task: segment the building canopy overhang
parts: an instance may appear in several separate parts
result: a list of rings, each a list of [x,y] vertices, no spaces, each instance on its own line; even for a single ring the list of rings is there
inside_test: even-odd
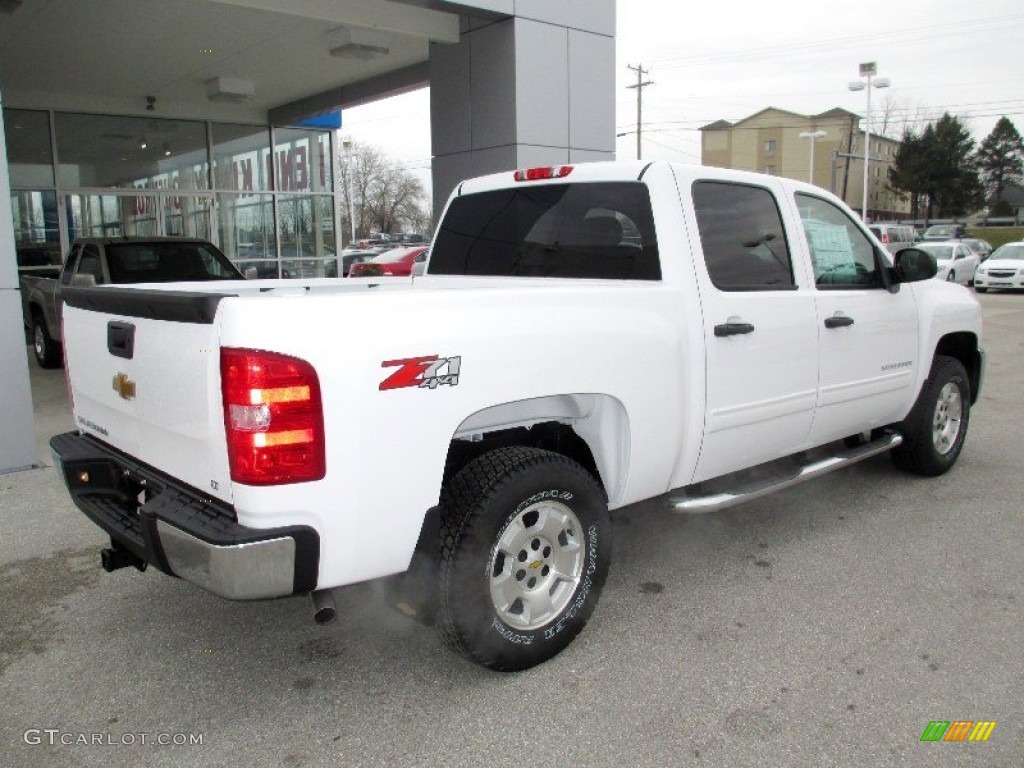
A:
[[[460,37],[459,5],[386,0],[92,0],[10,0],[0,13],[0,81],[5,107],[287,124],[314,113],[360,104],[427,85],[430,44],[456,44]]]

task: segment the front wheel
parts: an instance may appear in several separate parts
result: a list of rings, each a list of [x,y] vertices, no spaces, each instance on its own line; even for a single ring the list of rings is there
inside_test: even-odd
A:
[[[955,272],[951,270],[947,275],[946,281],[950,282],[956,282],[956,277]]]
[[[893,461],[901,469],[923,476],[937,476],[945,473],[954,465],[962,449],[968,429],[971,399],[969,382],[965,369],[958,359],[945,356],[936,356],[931,371],[911,412],[898,428],[905,442],[892,452]]]
[[[988,289],[989,288],[983,287],[978,287],[976,284],[974,288],[977,293],[983,293],[981,294],[987,293]]]
[[[444,486],[441,507],[442,543],[440,585],[440,627],[447,644],[482,666],[501,671],[523,670],[547,660],[565,648],[582,629],[595,608],[611,562],[610,526],[604,490],[590,473],[575,462],[559,454],[533,448],[512,447],[493,450],[474,459]]]

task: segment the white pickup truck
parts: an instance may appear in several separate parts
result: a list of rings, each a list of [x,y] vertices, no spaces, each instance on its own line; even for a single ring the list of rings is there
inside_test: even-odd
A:
[[[702,512],[739,502],[889,450],[898,467],[927,476],[950,470],[961,451],[984,371],[979,304],[963,287],[934,280],[935,260],[914,248],[891,256],[841,201],[813,186],[769,176],[656,162],[534,168],[465,181],[454,191],[443,215],[424,277],[363,281],[259,281],[65,289],[64,342],[77,431],[52,438],[54,458],[77,506],[112,537],[102,559],[106,569],[150,564],[230,599],[252,599],[311,593],[320,619],[333,617],[330,589],[389,575],[399,608],[439,627],[449,644],[476,662],[499,671],[522,669],[546,660],[568,645],[594,610],[611,561],[609,510],[660,496],[677,511]]]

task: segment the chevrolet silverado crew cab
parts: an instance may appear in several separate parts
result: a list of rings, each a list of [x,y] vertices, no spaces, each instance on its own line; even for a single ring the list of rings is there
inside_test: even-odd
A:
[[[579,633],[595,608],[611,559],[609,510],[657,497],[679,512],[703,512],[730,505],[887,451],[900,469],[936,476],[952,468],[962,449],[984,370],[979,305],[965,288],[934,280],[935,260],[914,248],[891,256],[842,202],[819,188],[775,177],[658,162],[532,168],[465,181],[450,195],[423,277],[337,281],[321,279],[66,288],[64,326],[67,369],[77,431],[53,437],[52,451],[75,504],[112,538],[102,555],[106,569],[149,564],[224,597],[243,600],[311,593],[320,619],[333,617],[330,589],[386,576],[397,607],[439,627],[448,644],[478,663],[497,670],[519,670],[553,657]]]

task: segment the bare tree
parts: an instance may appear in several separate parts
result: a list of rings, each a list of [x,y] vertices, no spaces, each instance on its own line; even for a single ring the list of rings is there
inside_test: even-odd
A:
[[[386,233],[412,229],[423,231],[429,228],[429,213],[425,191],[421,182],[410,172],[400,167],[377,148],[371,145],[353,143],[349,152],[341,156],[342,219],[346,222],[345,233],[352,231],[348,222],[350,210],[354,213],[357,238],[365,238],[376,232]],[[427,227],[421,226],[427,221]]]

